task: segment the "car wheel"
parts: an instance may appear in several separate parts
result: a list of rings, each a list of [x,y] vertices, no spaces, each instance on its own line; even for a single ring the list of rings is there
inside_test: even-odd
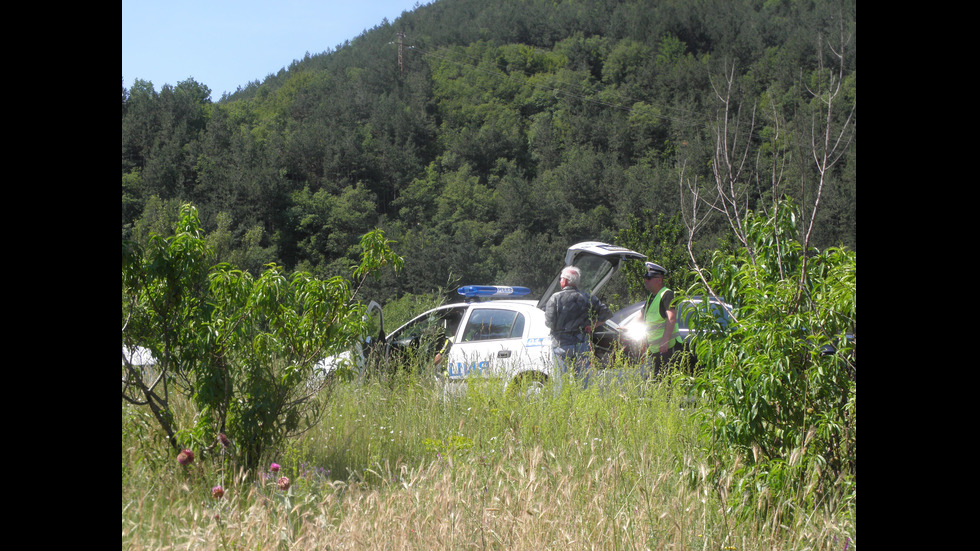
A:
[[[508,395],[517,399],[530,399],[540,396],[543,391],[547,378],[544,374],[537,372],[529,372],[520,374],[514,378],[508,386]]]

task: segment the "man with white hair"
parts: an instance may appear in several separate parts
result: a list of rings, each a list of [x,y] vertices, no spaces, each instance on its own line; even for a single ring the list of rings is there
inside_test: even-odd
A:
[[[563,376],[568,370],[568,363],[572,362],[576,377],[582,378],[588,366],[587,354],[591,347],[589,335],[594,327],[599,325],[611,317],[611,312],[599,299],[578,289],[581,275],[579,269],[573,266],[567,266],[562,270],[560,283],[562,290],[552,295],[545,305],[545,323],[552,331],[552,345],[559,369],[559,376]]]

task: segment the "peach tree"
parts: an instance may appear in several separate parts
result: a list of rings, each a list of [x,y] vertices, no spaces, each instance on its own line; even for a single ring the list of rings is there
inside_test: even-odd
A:
[[[856,483],[856,253],[845,248],[805,249],[800,241],[796,209],[786,201],[768,215],[752,212],[744,221],[745,246],[732,253],[716,253],[709,274],[690,294],[717,294],[734,304],[734,321],[724,330],[706,331],[695,347],[703,370],[695,378],[701,401],[698,410],[714,452],[734,453],[758,487],[801,487],[796,484],[814,482],[812,473],[818,473],[817,488],[825,490],[842,483]]]
[[[352,281],[358,284],[385,267],[401,268],[402,262],[379,229],[361,236],[361,263],[352,268],[351,281],[338,276],[323,281],[304,272],[286,274],[280,266],[269,263],[257,277],[225,263],[214,264],[195,207],[184,205],[172,236],[151,235],[144,247],[124,240],[122,250],[122,400],[148,408],[174,451],[190,447],[206,451],[216,446],[218,434],[227,434],[240,465],[250,469],[258,465],[264,454],[287,438],[308,428],[318,420],[318,398],[331,379],[318,376],[315,366],[324,357],[351,348],[365,331],[364,306],[357,301]],[[192,422],[174,412],[174,398],[183,395],[196,407]],[[150,365],[139,365],[126,350],[147,350],[155,361]]]

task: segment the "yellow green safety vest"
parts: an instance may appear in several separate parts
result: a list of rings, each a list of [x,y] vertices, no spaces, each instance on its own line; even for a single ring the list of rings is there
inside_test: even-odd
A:
[[[659,343],[664,334],[668,320],[660,315],[660,304],[662,296],[668,290],[665,286],[653,297],[652,302],[648,301],[645,321],[647,328],[647,341],[650,345],[649,350],[657,351],[656,343]],[[669,342],[669,346],[673,346],[682,342],[682,341],[677,335]],[[674,327],[674,334],[678,334],[676,321]]]

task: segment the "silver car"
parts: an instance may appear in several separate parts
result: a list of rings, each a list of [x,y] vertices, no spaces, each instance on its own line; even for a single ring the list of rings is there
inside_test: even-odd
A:
[[[645,301],[632,304],[616,312],[608,324],[607,334],[599,337],[608,346],[609,341],[614,339],[635,358],[639,356],[646,337],[646,328],[643,312]],[[731,323],[732,305],[717,297],[710,297],[706,300],[702,297],[696,296],[680,301],[677,305],[677,320],[676,331],[685,344],[692,344],[697,335],[704,330],[694,327],[695,312],[706,305],[719,328],[723,330]],[[614,327],[616,332],[610,336]]]

